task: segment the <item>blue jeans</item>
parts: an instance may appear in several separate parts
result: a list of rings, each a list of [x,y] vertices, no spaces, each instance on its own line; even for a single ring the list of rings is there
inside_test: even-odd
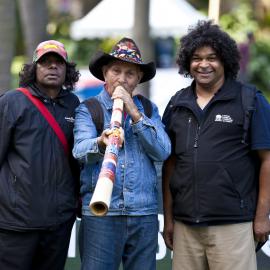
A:
[[[158,222],[157,215],[150,215],[148,216],[107,216],[103,217],[83,216],[81,221],[79,235],[79,247],[82,264],[81,269],[84,270],[118,270],[122,260],[123,269],[132,270],[144,269],[145,270],[156,270],[156,255],[158,240]]]

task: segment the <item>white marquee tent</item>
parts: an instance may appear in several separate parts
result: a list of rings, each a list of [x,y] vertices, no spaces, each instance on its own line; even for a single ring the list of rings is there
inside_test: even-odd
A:
[[[91,39],[92,38],[99,38],[125,36],[129,36],[132,37],[132,30],[134,19],[134,10],[135,0],[103,0],[95,7],[83,18],[73,22],[71,25],[70,36],[75,40],[79,40],[85,38]],[[179,36],[186,32],[189,26],[194,24],[199,20],[206,19],[206,16],[199,12],[184,0],[150,0],[150,10],[149,15],[150,31],[150,35],[154,37],[158,37]]]

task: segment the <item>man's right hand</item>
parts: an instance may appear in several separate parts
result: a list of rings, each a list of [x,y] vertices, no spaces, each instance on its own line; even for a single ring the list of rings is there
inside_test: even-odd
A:
[[[100,137],[97,138],[97,142],[100,148],[105,149],[106,147],[109,143],[109,136],[113,133],[113,129],[105,129],[100,136]],[[119,128],[120,134],[120,143],[119,145],[121,148],[124,141],[124,131],[122,127]]]
[[[174,222],[172,221],[167,222],[169,221],[165,222],[164,226],[163,235],[164,240],[167,247],[168,248],[171,250],[173,250],[173,238],[174,226]]]
[[[174,170],[176,159],[175,155],[171,155],[163,164],[162,171],[162,182],[163,202],[164,224],[163,236],[166,246],[171,250],[173,250],[173,239],[174,227],[173,206],[173,201],[169,185],[170,179]]]

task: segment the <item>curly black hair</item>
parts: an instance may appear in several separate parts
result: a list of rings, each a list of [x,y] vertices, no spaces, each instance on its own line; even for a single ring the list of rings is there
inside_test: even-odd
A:
[[[205,46],[209,46],[214,49],[217,55],[220,59],[224,66],[224,72],[226,78],[231,78],[236,79],[239,69],[239,65],[240,55],[236,43],[226,32],[222,31],[218,25],[216,25],[211,21],[198,21],[197,26],[189,28],[188,34],[184,36],[180,39],[180,47],[176,62],[179,68],[179,73],[184,75],[186,77],[192,77],[190,73],[190,66],[191,58],[195,50]]]
[[[27,64],[24,64],[20,72],[19,73],[19,83],[20,87],[26,87],[31,85],[35,83],[36,81],[36,64],[35,62]],[[80,72],[76,69],[76,64],[72,62],[66,62],[66,74],[65,81],[63,85],[64,88],[69,91],[73,91],[75,87],[75,83],[78,82],[80,76]]]

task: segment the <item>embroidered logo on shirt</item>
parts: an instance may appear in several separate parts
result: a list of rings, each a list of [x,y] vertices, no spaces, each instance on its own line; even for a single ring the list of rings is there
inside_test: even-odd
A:
[[[65,117],[65,120],[68,122],[74,123],[75,121],[76,120],[72,117]]]
[[[232,123],[233,121],[233,120],[230,115],[223,115],[217,114],[215,118],[215,122],[219,122]]]

